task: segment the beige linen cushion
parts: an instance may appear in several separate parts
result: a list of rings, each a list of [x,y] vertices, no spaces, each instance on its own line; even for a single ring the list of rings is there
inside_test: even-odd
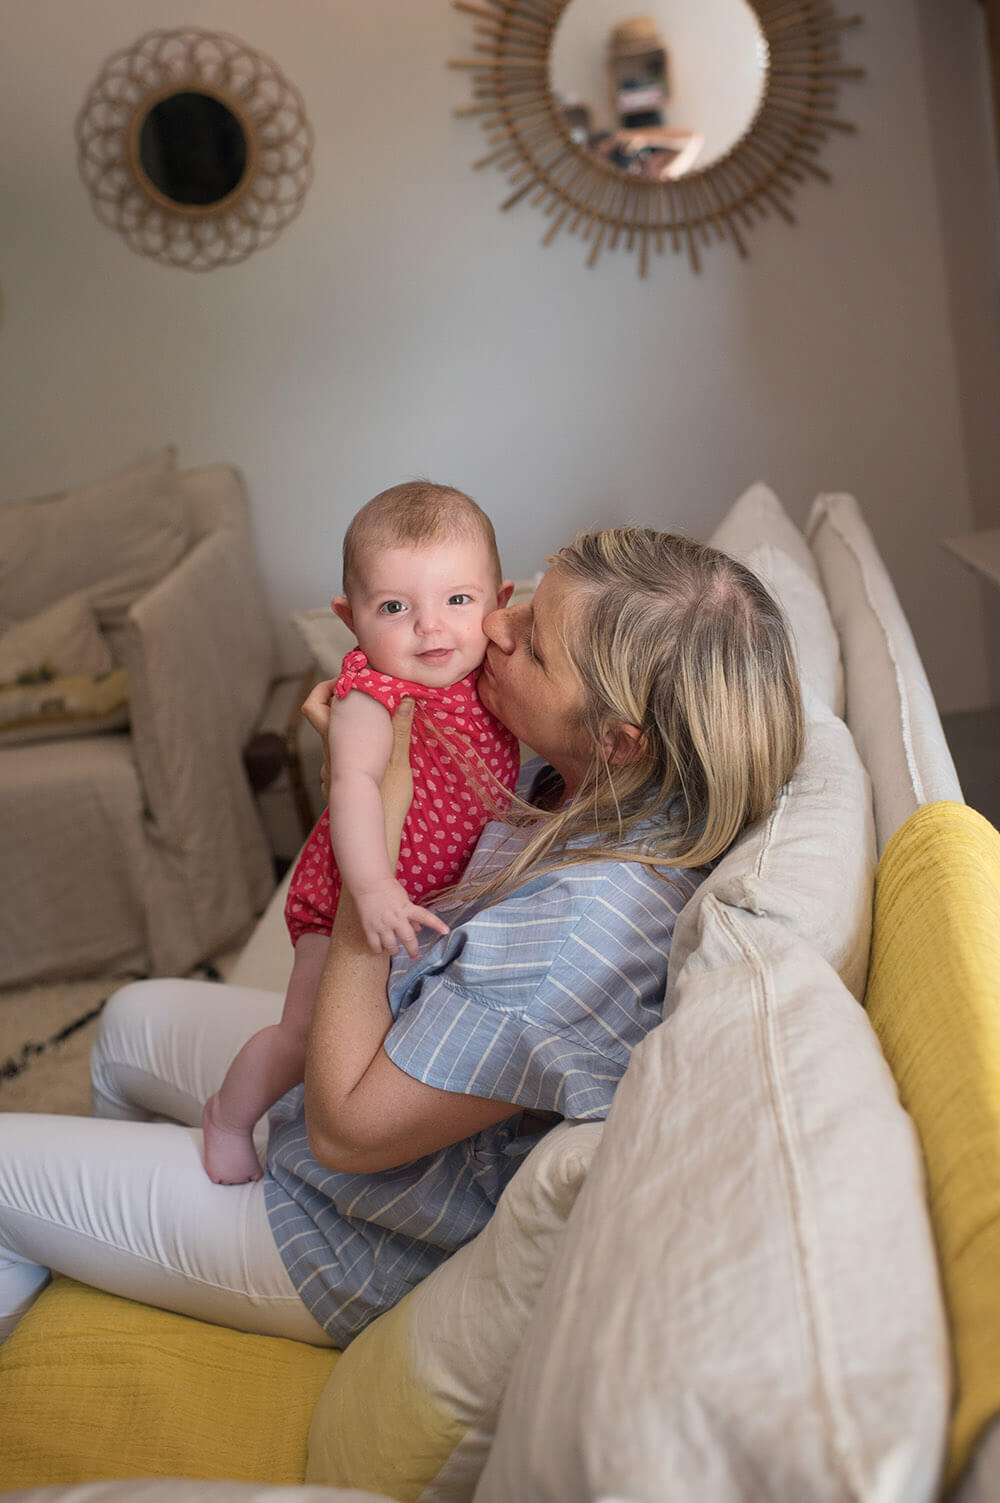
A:
[[[700,909],[711,894],[730,905],[773,918],[808,941],[836,971],[859,1000],[864,992],[870,943],[875,859],[874,831],[869,782],[847,727],[820,703],[808,700],[804,752],[795,774],[779,796],[770,814],[744,832],[691,898],[678,919],[671,947],[667,1001],[669,1011],[680,970],[699,942]]]
[[[844,494],[818,495],[810,514],[807,535],[819,566],[833,621],[839,634],[845,667],[847,721],[872,779],[879,855],[896,829],[921,805],[941,800],[964,801],[926,674],[891,580],[854,498]]]
[[[937,1493],[948,1411],[949,1356],[917,1142],[865,1014],[817,952],[787,929],[710,899],[702,905],[699,949],[679,978],[676,1013],[636,1049],[507,1384],[496,1438],[475,1503],[576,1503],[580,1498],[694,1500],[717,1503],[760,1498],[772,1503],[928,1503]]]
[[[753,551],[762,544],[767,544],[785,553],[818,587],[820,583],[819,571],[803,534],[792,521],[775,493],[765,484],[758,482],[748,488],[737,500],[719,523],[709,539],[711,545],[745,562]]]
[[[367,1488],[421,1503],[458,1503],[471,1497],[494,1436],[497,1413],[513,1360],[531,1321],[535,1302],[602,1134],[603,1122],[555,1127],[533,1150],[509,1184],[486,1228],[350,1344],[341,1356],[317,1406],[310,1433],[306,1482]]]
[[[120,621],[132,602],[171,569],[185,553],[191,540],[191,522],[179,485],[174,447],[168,447],[151,459],[96,483],[52,496],[0,506],[0,618],[20,621],[33,616],[66,595],[87,589],[101,623]]]
[[[771,489],[759,483],[743,494],[713,533],[709,543],[741,561],[762,579],[779,601],[791,626],[802,683],[837,716],[844,712],[844,684],[839,642],[820,584],[818,569],[806,542]]]
[[[40,671],[46,671],[51,678],[81,674],[97,675],[107,672],[112,666],[110,650],[98,627],[89,597],[85,591],[80,591],[62,599],[24,622],[17,623],[0,636],[0,688],[26,676],[37,677]]]

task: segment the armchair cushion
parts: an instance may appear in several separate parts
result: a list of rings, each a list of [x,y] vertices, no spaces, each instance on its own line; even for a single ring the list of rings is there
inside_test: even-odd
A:
[[[112,665],[110,650],[98,627],[88,593],[82,590],[67,596],[25,621],[17,623],[0,635],[0,689],[17,681],[39,681],[39,676],[47,671],[50,678],[83,674],[98,675],[108,672]]]
[[[0,620],[14,621],[28,619],[63,597],[86,588],[102,621],[120,621],[130,604],[178,562],[191,543],[191,519],[181,491],[174,448],[169,446],[151,459],[104,480],[66,492],[0,507]]]
[[[124,669],[118,669],[98,674],[64,676],[41,683],[0,687],[0,745],[78,736],[98,735],[127,726],[129,719],[128,677]]]

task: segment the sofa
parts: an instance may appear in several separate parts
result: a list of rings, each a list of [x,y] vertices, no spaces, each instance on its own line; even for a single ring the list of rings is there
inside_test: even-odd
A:
[[[242,750],[268,696],[275,648],[253,547],[246,493],[239,471],[223,464],[179,471],[172,447],[120,473],[68,492],[0,506],[0,837],[0,986],[92,973],[180,974],[245,934],[275,886],[268,845],[242,762]]]
[[[796,637],[808,721],[803,761],[768,817],[744,832],[678,919],[662,1022],[636,1050],[605,1124],[560,1123],[539,1143],[509,1186],[490,1225],[339,1354],[205,1325],[55,1278],[0,1353],[0,1477],[16,1498],[41,1503],[187,1502],[317,1503],[384,1498],[425,1503],[549,1503],[767,1500],[771,1503],[920,1503],[945,1497],[979,1503],[1000,1493],[1000,835],[964,802],[924,672],[894,589],[856,502],[842,494],[818,497],[803,535],[768,488],[754,485],[727,513],[711,541],[748,561],[781,599]],[[288,970],[278,893],[241,956],[231,981],[279,991]]]

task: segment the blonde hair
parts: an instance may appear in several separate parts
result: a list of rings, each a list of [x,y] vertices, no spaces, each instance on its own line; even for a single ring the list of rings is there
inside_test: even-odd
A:
[[[348,526],[343,542],[343,586],[345,594],[350,594],[351,586],[357,579],[359,558],[367,549],[408,545],[423,546],[455,535],[480,539],[488,553],[498,587],[502,574],[495,534],[490,519],[471,497],[451,487],[417,479],[395,486],[380,493],[362,507]]]
[[[474,897],[491,901],[541,871],[607,858],[686,868],[705,866],[723,854],[747,825],[765,815],[796,766],[802,750],[803,716],[798,676],[788,628],[779,606],[755,574],[724,553],[680,536],[629,527],[581,535],[552,559],[552,567],[577,586],[561,626],[562,640],[585,693],[580,723],[592,746],[591,761],[578,789],[562,808],[548,814],[521,803],[511,808],[510,823],[528,830],[524,845],[501,870],[477,885]],[[639,728],[633,754],[617,764],[607,754],[606,739],[621,722]]]

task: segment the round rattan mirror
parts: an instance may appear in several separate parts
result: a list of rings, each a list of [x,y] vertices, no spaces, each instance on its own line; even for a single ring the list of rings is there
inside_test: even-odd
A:
[[[829,0],[646,0],[650,13],[635,15],[635,0],[453,0],[454,8],[474,18],[471,56],[452,60],[449,66],[470,71],[473,100],[455,113],[479,118],[491,149],[474,166],[495,165],[507,174],[514,190],[501,206],[505,211],[526,198],[551,220],[542,242],[548,245],[563,228],[589,242],[588,265],[621,243],[637,253],[639,274],[646,275],[651,252],[685,251],[695,271],[700,269],[702,249],[717,240],[730,243],[745,257],[747,230],[772,213],[794,223],[790,200],[808,179],[830,180],[818,158],[829,133],[855,129],[836,112],[841,81],[863,76],[863,70],[842,60],[841,36],[861,18],[840,16]]]
[[[311,177],[312,134],[301,97],[272,61],[230,35],[191,29],[150,32],[108,59],[89,92],[76,124],[79,165],[98,217],[121,233],[133,250],[166,263],[198,271],[237,263],[272,241],[301,208]]]

